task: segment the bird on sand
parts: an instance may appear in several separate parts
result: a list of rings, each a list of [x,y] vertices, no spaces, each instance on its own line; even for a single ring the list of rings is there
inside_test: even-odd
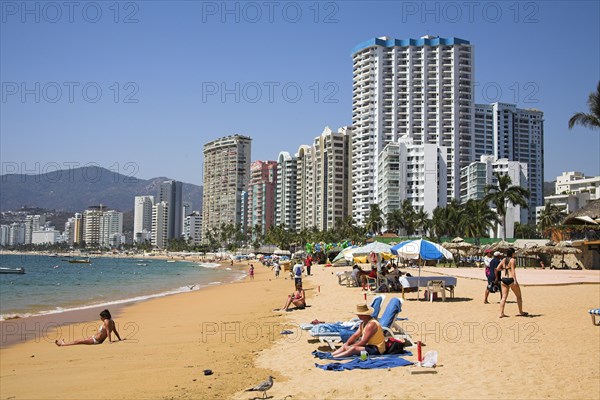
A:
[[[267,376],[269,377],[264,381],[251,388],[245,390],[248,391],[262,391],[263,393],[263,398],[266,398],[266,392],[273,387],[273,379],[275,379],[271,376]]]

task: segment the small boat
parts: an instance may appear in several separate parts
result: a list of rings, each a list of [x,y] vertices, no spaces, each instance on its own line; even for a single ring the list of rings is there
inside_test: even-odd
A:
[[[91,260],[88,258],[86,259],[80,259],[68,260],[69,263],[78,263],[91,264]]]
[[[137,263],[138,266],[146,266],[149,264],[145,263]]]
[[[177,261],[175,260],[168,260],[167,263],[174,263]]]
[[[25,274],[25,270],[23,267],[17,268],[10,268],[0,267],[0,274]]]

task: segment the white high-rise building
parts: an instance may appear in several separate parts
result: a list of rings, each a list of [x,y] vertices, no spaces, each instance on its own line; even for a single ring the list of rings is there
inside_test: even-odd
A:
[[[315,214],[315,186],[314,173],[315,167],[314,146],[301,145],[296,156],[296,224],[297,232],[305,228],[309,229],[316,225]]]
[[[44,225],[46,221],[45,215],[27,215],[25,221],[25,244],[28,244],[32,243],[32,233],[41,229]]]
[[[201,214],[197,211],[193,211],[185,217],[183,227],[184,227],[183,236],[188,243],[196,245],[200,244],[202,239],[201,232],[202,218]]]
[[[278,226],[283,224],[288,230],[292,231],[296,230],[296,214],[297,210],[296,206],[297,174],[297,159],[293,157],[287,152],[280,152],[278,157],[277,174],[276,195],[275,224]]]
[[[47,244],[52,245],[56,243],[60,234],[61,233],[53,229],[41,229],[33,232],[32,235],[32,244],[37,245],[42,245]]]
[[[134,220],[133,239],[135,243],[143,242],[150,235],[152,228],[152,208],[154,204],[154,196],[136,196],[134,202]]]
[[[208,231],[214,228],[219,228],[222,223],[235,225],[239,224],[244,225],[246,216],[243,193],[247,193],[250,174],[251,152],[251,137],[239,135],[233,135],[214,140],[204,145],[203,203],[202,208],[202,237],[206,239]]]
[[[100,245],[103,247],[116,247],[121,244],[121,240],[123,224],[123,213],[113,210],[107,210],[109,211],[104,211],[100,219]]]
[[[388,143],[395,142],[400,138],[412,138],[415,145],[432,144],[448,149],[447,172],[447,198],[459,198],[459,169],[473,160],[473,83],[474,79],[473,48],[469,41],[457,38],[443,38],[426,36],[420,39],[395,40],[385,37],[368,40],[353,48],[353,100],[352,193],[353,215],[357,223],[363,224],[372,204],[378,203],[378,157]]]
[[[498,159],[494,156],[488,155],[480,156],[480,161],[474,162],[461,169],[460,186],[461,184],[461,195],[460,199],[462,203],[472,200],[479,200],[484,198],[485,194],[485,187],[488,185],[497,185],[497,180],[494,173],[502,175],[509,175],[513,186],[520,186],[524,188],[528,188],[528,164],[515,161],[510,161],[506,159]],[[510,204],[506,208],[507,212],[506,217],[506,237],[510,238],[514,236],[514,223],[518,222],[523,224],[528,222],[528,214],[527,209],[523,209],[519,206]],[[498,226],[498,232],[490,232],[491,237],[502,237],[502,227]]]
[[[14,246],[26,243],[25,242],[26,223],[19,223],[15,222],[10,225],[8,246]]]
[[[528,176],[526,189],[530,191],[528,215],[528,223],[535,223],[536,206],[543,206],[544,154],[543,149],[544,127],[543,112],[532,109],[518,109],[515,104],[501,103],[475,104],[475,127],[474,136],[475,142],[474,146],[476,159],[484,155],[492,155],[499,159],[505,159],[511,161],[516,161],[527,164],[527,170]]]
[[[447,165],[449,161],[449,153],[447,148],[438,146],[434,144],[414,144],[413,139],[401,139],[397,142],[388,144],[380,154],[378,168],[378,196],[380,209],[384,215],[390,212],[401,208],[401,204],[406,200],[410,201],[414,209],[426,211],[430,217],[437,206],[444,206],[448,203],[447,182]]]
[[[163,249],[167,247],[169,238],[168,236],[169,224],[169,203],[165,201],[157,202],[153,207],[152,222],[152,229],[151,244],[159,249]]]
[[[351,143],[351,129],[347,127],[340,128],[336,133],[327,126],[319,137],[314,138],[313,149],[314,168],[312,180],[314,184],[314,208],[313,212],[315,225],[319,230],[325,231],[334,227],[337,220],[349,215],[351,207],[351,183],[350,179],[351,171],[350,153]],[[304,212],[299,206],[297,211]],[[300,175],[296,180],[301,180]]]

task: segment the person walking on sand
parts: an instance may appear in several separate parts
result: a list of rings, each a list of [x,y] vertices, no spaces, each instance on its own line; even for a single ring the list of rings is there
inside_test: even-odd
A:
[[[486,278],[487,278],[487,283],[484,300],[484,304],[489,304],[488,298],[492,285],[496,285],[497,289],[498,279],[498,274],[496,271],[496,269],[500,263],[502,254],[496,250],[493,255],[494,257],[487,260],[488,256],[487,255],[488,251],[486,251],[486,258],[484,258]]]
[[[274,263],[274,265],[275,277],[278,278],[281,270],[280,264],[278,261]]]
[[[511,247],[507,252],[507,257],[501,261],[496,270],[501,275],[503,270],[505,272],[505,276],[501,278],[502,297],[500,303],[500,314],[499,318],[507,317],[505,310],[506,301],[510,290],[512,290],[517,298],[517,303],[519,311],[519,316],[526,316],[529,314],[523,311],[522,297],[520,287],[518,283],[515,267],[515,260],[513,257],[515,250]]]
[[[104,342],[107,337],[108,337],[110,343],[113,343],[112,336],[113,331],[119,341],[126,339],[122,339],[116,329],[116,326],[114,322],[108,309],[104,309],[100,314],[100,318],[102,322],[98,330],[98,332],[89,338],[76,340],[67,344],[63,339],[59,340],[55,340],[55,344],[60,347],[64,346],[79,345],[91,345],[100,344]]]
[[[250,279],[253,280],[254,280],[254,268],[253,264],[250,264],[249,273]]]
[[[292,271],[293,272],[294,282],[295,286],[302,285],[302,274],[304,269],[300,259],[297,259]]]
[[[311,255],[308,255],[305,260],[305,263],[307,276],[310,276],[311,274],[312,260],[313,262]]]

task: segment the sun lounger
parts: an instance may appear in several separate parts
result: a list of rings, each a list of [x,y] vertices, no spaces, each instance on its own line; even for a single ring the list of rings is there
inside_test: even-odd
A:
[[[597,326],[600,326],[600,308],[596,309],[593,309],[589,310],[592,320],[592,323]]]
[[[346,322],[341,322],[321,324],[317,324],[310,329],[311,337],[318,338],[320,342],[328,345],[333,350],[337,344],[341,343],[349,338],[356,330],[360,324],[360,319],[356,318]],[[374,297],[370,305],[374,310],[372,314],[373,317],[377,318],[380,312],[381,305],[385,299],[385,295],[382,294]]]
[[[379,320],[385,335],[410,342],[411,343],[404,348],[410,348],[414,346],[414,342],[408,333],[407,334],[397,322],[397,316],[401,311],[404,300],[395,297],[391,298],[382,316]]]

